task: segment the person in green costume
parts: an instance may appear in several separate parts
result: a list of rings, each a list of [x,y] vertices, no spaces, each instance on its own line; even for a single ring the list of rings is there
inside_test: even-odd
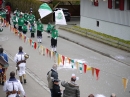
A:
[[[18,20],[16,14],[14,13],[12,20],[15,30],[16,28],[17,30],[16,25],[18,22]]]
[[[26,34],[27,32],[27,26],[25,22],[24,25],[22,27],[23,34]]]
[[[42,25],[40,18],[37,23],[37,37],[38,43],[41,43],[42,41],[42,37],[43,27],[43,23]]]
[[[50,25],[50,21],[47,26],[47,28],[48,38],[50,38],[50,32],[52,28],[51,23]]]
[[[22,26],[23,26],[25,21],[24,20],[23,16],[21,14],[20,17],[18,20],[18,30],[22,32]]]
[[[1,13],[1,17],[3,18],[3,22],[2,27],[6,27],[6,21],[5,23],[6,19],[6,10],[2,10]]]
[[[34,38],[35,36],[36,29],[34,25],[32,25],[30,30],[31,34],[31,38]]]
[[[28,15],[27,11],[25,11],[24,15],[24,19],[27,26],[28,24],[28,19],[29,13]]]
[[[34,24],[35,20],[35,15],[32,14],[32,10],[28,16],[28,20],[30,24],[30,25]]]
[[[14,12],[18,18],[19,16],[20,18],[20,12],[17,7],[16,10]]]
[[[52,52],[53,50],[56,54],[57,50],[56,52],[57,43],[58,33],[58,29],[57,31],[54,25],[51,30],[51,42]]]

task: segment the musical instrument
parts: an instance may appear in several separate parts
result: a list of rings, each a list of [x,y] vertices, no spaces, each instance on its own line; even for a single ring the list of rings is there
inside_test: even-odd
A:
[[[24,56],[26,61],[29,57],[29,56],[30,55],[26,54]]]
[[[7,61],[1,56],[0,57],[0,64],[1,64],[3,68],[7,68],[9,65]]]

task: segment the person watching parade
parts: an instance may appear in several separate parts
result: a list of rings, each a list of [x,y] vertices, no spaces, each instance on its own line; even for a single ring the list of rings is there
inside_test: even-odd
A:
[[[4,83],[6,79],[6,73],[7,67],[5,68],[6,67],[2,67],[2,73],[1,77],[2,75],[1,79],[2,77],[1,84],[2,85],[4,85]],[[8,58],[7,54],[4,53],[4,49],[2,48],[0,48],[0,56],[4,58],[4,59],[8,64]],[[1,64],[4,65],[6,64]],[[1,61],[2,61],[2,60],[1,59]]]

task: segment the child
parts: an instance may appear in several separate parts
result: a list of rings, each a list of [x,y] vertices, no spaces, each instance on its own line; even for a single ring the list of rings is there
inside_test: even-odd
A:
[[[16,30],[16,25],[18,22],[18,20],[16,14],[14,13],[12,20],[14,27]]]
[[[51,31],[52,28],[50,23],[49,22],[47,28],[48,38],[50,38],[50,35],[49,35]]]
[[[55,79],[54,78],[53,85],[53,94],[52,92],[53,96],[54,97],[61,97],[62,94],[60,89],[59,82],[61,80]]]
[[[25,22],[24,25],[22,27],[23,34],[26,34],[27,32],[27,26]]]
[[[31,38],[34,38],[35,36],[36,29],[33,23],[30,30],[31,34]]]
[[[2,65],[0,63],[0,84],[2,84],[2,76],[3,70],[2,69]]]

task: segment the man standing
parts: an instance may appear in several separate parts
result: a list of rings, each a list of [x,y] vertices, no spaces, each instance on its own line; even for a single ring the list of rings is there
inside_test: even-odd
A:
[[[76,77],[74,74],[71,78],[71,81],[70,82],[62,81],[61,84],[64,88],[65,86],[65,89],[63,93],[63,97],[80,97],[80,93],[79,86],[75,83],[76,79]]]
[[[2,83],[0,83],[0,84],[4,85],[4,83],[6,79],[6,72],[7,68],[2,68],[2,73],[3,71],[2,76]],[[0,48],[0,57],[1,55],[8,64],[8,58],[7,54],[3,53],[4,49],[2,48]]]
[[[55,26],[53,26],[51,32],[51,42],[52,52],[53,50],[56,54],[57,41],[58,35],[58,30],[56,30]]]
[[[40,18],[37,23],[37,37],[38,43],[42,43],[42,37],[43,27],[43,23],[42,25]]]
[[[19,80],[18,81],[15,77],[15,73],[13,70],[11,73],[10,71],[10,76],[9,80],[6,81],[3,87],[3,90],[6,92],[7,96],[5,97],[17,97],[17,95],[19,95],[18,97],[20,97],[20,93],[21,91],[24,97],[26,97],[25,94],[25,92],[22,85]]]
[[[23,52],[23,49],[21,45],[19,48],[19,52],[15,55],[14,60],[16,62],[16,66],[18,71],[20,82],[23,83],[23,79],[24,79],[24,83],[26,83],[26,75],[25,71],[26,65],[26,61],[25,54],[27,54]]]
[[[51,93],[51,97],[53,97],[53,81],[54,79],[58,79],[57,66],[55,63],[52,67],[52,68],[47,74],[48,88],[50,89]]]

